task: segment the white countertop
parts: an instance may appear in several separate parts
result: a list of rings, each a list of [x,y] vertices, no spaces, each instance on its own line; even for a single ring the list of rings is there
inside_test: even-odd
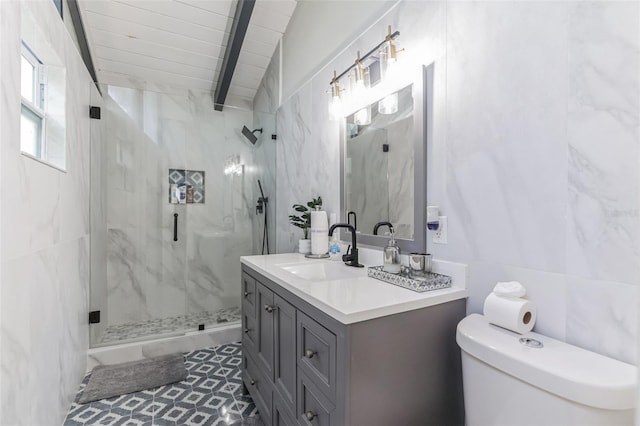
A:
[[[433,272],[444,273],[452,277],[452,288],[419,293],[368,277],[366,268],[348,267],[340,261],[306,259],[303,255],[295,253],[246,256],[241,257],[241,262],[327,314],[343,324],[349,324],[435,305],[467,297],[466,282],[466,266],[442,261],[439,271],[438,261],[433,262]],[[283,265],[299,264],[305,262],[329,262],[331,268],[347,268],[348,278],[322,281],[313,281],[302,278],[282,268]],[[461,265],[462,274],[450,273],[456,268],[450,265]]]

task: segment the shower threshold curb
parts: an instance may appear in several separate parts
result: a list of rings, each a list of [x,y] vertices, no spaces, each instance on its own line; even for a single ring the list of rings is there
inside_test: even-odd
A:
[[[87,354],[87,361],[86,372],[90,371],[97,365],[108,365],[145,359],[177,352],[185,352],[241,341],[241,324],[239,320],[238,322],[221,325],[200,331],[183,332],[158,338],[91,348]]]

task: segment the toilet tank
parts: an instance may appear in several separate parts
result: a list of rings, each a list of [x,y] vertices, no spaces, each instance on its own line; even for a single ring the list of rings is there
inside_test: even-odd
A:
[[[466,422],[467,426],[507,425],[556,425],[560,426],[579,425],[633,425],[636,399],[636,388],[637,374],[636,367],[532,332],[521,335],[490,324],[483,315],[473,314],[458,323],[456,339],[462,351],[463,382]],[[541,342],[542,347],[535,347],[535,341]]]

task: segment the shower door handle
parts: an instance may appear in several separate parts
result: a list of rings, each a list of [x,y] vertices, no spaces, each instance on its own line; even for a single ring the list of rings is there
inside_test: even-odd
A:
[[[174,213],[174,232],[173,241],[178,241],[178,213]]]

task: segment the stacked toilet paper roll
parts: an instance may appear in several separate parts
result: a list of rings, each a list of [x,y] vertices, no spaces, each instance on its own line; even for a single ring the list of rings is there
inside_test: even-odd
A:
[[[526,294],[526,290],[519,282],[507,282],[503,283],[497,283],[492,293],[485,299],[483,312],[490,323],[515,332],[521,334],[527,333],[533,329],[536,319],[536,306],[530,301],[523,298]]]
[[[316,211],[311,211],[311,254],[316,255],[324,254],[328,252],[328,229],[327,212],[318,210]]]

